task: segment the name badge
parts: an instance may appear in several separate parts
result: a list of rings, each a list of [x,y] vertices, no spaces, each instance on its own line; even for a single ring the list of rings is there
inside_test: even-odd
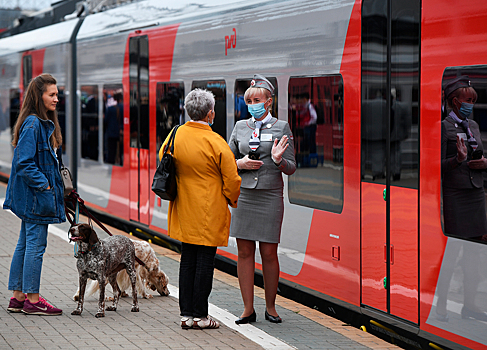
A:
[[[466,133],[457,133],[457,136],[459,136],[459,138],[465,140],[463,141],[467,141],[467,137]]]
[[[261,134],[261,141],[272,141],[272,134]]]

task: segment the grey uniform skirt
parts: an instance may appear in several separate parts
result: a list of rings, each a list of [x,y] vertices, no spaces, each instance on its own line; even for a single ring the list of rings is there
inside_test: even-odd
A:
[[[444,225],[445,234],[471,238],[481,236],[487,233],[487,224],[485,203],[485,193],[483,188],[461,189],[447,188],[443,188],[443,203]]]
[[[241,188],[241,192],[238,201],[238,207],[232,210],[232,218],[230,232],[230,236],[236,238],[269,243],[279,243],[284,210],[283,195],[283,188],[273,189],[249,189]]]

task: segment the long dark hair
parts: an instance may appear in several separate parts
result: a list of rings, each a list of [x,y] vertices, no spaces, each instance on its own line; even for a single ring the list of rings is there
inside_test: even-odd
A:
[[[51,144],[53,148],[59,148],[62,144],[62,135],[60,126],[58,120],[57,111],[50,111],[46,109],[42,97],[43,94],[49,85],[56,85],[57,83],[56,79],[51,74],[44,73],[31,80],[26,90],[21,109],[13,130],[13,138],[12,145],[16,148],[20,135],[20,130],[26,118],[30,115],[35,115],[41,119],[46,120],[50,120],[55,124],[55,129],[50,139]]]

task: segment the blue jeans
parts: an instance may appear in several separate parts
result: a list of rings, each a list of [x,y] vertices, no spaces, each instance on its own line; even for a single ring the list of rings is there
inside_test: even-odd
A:
[[[25,293],[39,293],[41,273],[43,260],[43,255],[46,249],[47,245],[48,224],[40,224],[30,223],[22,221],[20,233],[17,245],[14,252],[11,264],[9,279],[8,290],[14,291],[16,290]]]
[[[200,245],[195,245],[187,243],[182,243],[179,276],[179,301],[181,316],[190,316],[202,318],[207,317],[208,313],[208,299],[212,289],[213,276],[214,270],[214,264],[217,247],[204,246]]]

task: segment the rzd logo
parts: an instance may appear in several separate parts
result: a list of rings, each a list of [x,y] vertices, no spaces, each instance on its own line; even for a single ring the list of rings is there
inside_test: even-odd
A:
[[[230,36],[225,36],[225,55],[227,55],[227,50],[236,47],[237,38],[236,37],[236,30],[237,29],[233,28],[233,32],[235,33]]]

